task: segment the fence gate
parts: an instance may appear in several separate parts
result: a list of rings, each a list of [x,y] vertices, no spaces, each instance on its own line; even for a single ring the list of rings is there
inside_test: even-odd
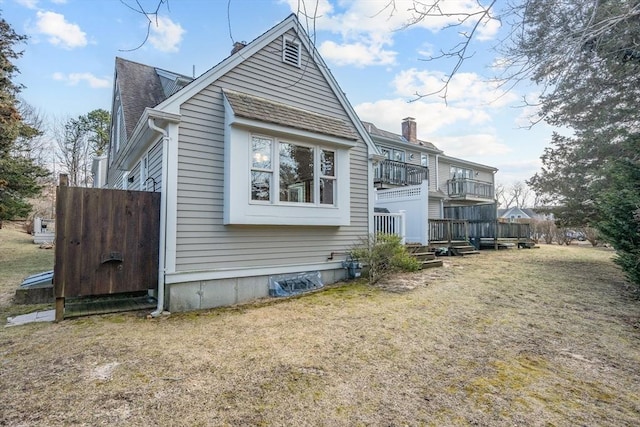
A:
[[[64,300],[70,297],[92,296],[141,291],[157,287],[158,265],[160,193],[72,187],[65,186],[61,183],[57,190],[54,281],[54,291],[56,299],[56,320],[62,320],[64,313]]]

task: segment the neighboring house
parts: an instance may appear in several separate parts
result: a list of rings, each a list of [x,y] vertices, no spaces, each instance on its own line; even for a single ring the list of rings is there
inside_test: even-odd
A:
[[[378,189],[385,189],[408,185],[419,185],[424,179],[428,179],[428,219],[444,219],[444,208],[449,207],[491,203],[495,202],[495,178],[496,168],[445,155],[444,152],[430,142],[417,140],[417,124],[414,118],[406,117],[401,124],[402,134],[398,134],[377,128],[373,123],[363,122],[365,128],[385,158],[375,169],[374,184]]]
[[[553,219],[553,213],[539,213],[534,210],[535,209],[527,208],[512,207],[505,209],[498,209],[498,218],[510,221],[511,222],[519,222],[530,220],[546,220]]]
[[[350,248],[371,231],[373,208],[373,160],[381,155],[294,14],[248,44],[236,44],[230,56],[196,79],[118,58],[116,62],[112,112],[112,136],[108,159],[101,161],[109,166],[102,187],[161,192],[159,308],[180,311],[226,305],[269,295],[269,278],[317,271],[325,284],[345,278],[342,262]]]

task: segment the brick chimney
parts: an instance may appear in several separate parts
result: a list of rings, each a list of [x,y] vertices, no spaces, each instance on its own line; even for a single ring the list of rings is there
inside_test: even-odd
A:
[[[402,122],[402,134],[405,139],[410,143],[417,144],[417,125],[415,119],[411,117],[405,117]]]
[[[246,42],[234,42],[231,54],[232,55],[244,48],[247,44]]]

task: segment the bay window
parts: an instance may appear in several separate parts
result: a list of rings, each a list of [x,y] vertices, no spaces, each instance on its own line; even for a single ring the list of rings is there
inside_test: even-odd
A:
[[[336,151],[315,145],[290,142],[273,137],[258,135],[251,135],[251,161],[250,198],[251,202],[278,204],[301,204],[331,206],[335,206],[337,181],[336,172]]]
[[[346,226],[351,224],[350,150],[357,145],[356,137],[347,131],[343,122],[327,116],[322,116],[256,97],[225,91],[224,187],[223,224],[230,225]],[[270,111],[267,122],[263,115],[265,111]],[[234,106],[239,114],[235,115]]]

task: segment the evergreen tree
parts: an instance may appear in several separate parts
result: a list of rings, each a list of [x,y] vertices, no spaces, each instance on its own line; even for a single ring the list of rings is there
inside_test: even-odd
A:
[[[48,175],[48,171],[38,165],[30,158],[20,151],[16,141],[33,138],[39,135],[39,131],[25,123],[20,113],[20,105],[17,96],[22,88],[12,80],[19,71],[13,63],[23,53],[14,50],[14,45],[25,41],[26,37],[17,34],[4,19],[0,17],[0,229],[2,225],[2,221],[27,216],[31,208],[26,199],[35,196],[40,193],[42,187],[38,184],[40,179]]]

